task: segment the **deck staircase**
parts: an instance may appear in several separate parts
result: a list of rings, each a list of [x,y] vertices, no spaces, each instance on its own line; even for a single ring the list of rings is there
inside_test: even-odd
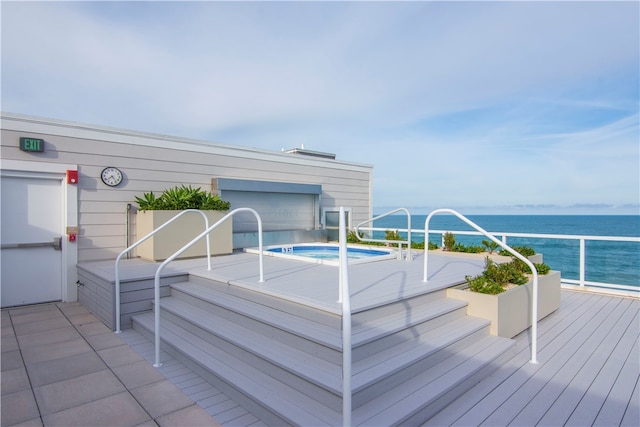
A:
[[[192,273],[187,281],[171,285],[171,295],[161,299],[162,348],[210,381],[269,425],[333,426],[342,424],[341,319],[338,315],[283,299],[215,281]],[[373,308],[352,314],[353,335],[352,420],[354,425],[414,425],[429,418],[493,371],[513,347],[513,341],[488,335],[488,321],[467,316],[465,302],[446,298],[444,289]],[[153,312],[133,316],[133,328],[153,340]]]

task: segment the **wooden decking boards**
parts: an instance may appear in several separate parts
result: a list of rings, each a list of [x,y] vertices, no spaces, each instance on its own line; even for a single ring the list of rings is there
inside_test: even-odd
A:
[[[561,308],[540,322],[538,329],[538,364],[530,364],[530,338],[528,330],[514,338],[512,351],[496,356],[493,350],[487,354],[486,361],[494,372],[482,380],[474,374],[485,348],[492,347],[481,336],[451,344],[449,350],[455,349],[455,357],[433,358],[421,373],[405,381],[404,391],[370,400],[362,394],[361,406],[354,409],[354,423],[362,425],[385,425],[398,422],[403,425],[623,425],[640,426],[639,384],[640,368],[639,338],[640,334],[640,300],[563,290]],[[392,314],[395,309],[390,306],[378,313],[370,310],[374,304],[364,297],[366,292],[371,292],[375,301],[413,295],[426,285],[419,281],[420,261],[402,265],[407,269],[401,275],[392,271],[399,265],[392,261],[387,273],[383,262],[375,263],[360,276],[354,274],[355,309],[354,318],[363,322],[353,329],[361,336],[353,341],[365,346],[377,334],[367,330],[366,320],[375,320],[375,329],[382,328],[394,333],[398,321]],[[265,272],[268,280],[291,273],[295,279],[280,281],[272,280],[266,285],[251,282],[246,289],[253,290],[273,286],[277,289],[266,292],[282,292],[289,295],[308,287],[309,277],[328,280],[336,271],[305,266],[300,268],[269,263]],[[232,261],[221,259],[214,260],[215,279],[229,281],[227,289],[233,294],[236,285],[230,277],[239,270],[249,282],[256,277],[255,265],[245,263],[248,259],[243,256]],[[225,401],[235,416],[218,421],[226,425],[274,424],[274,420],[257,420],[250,407],[233,406],[234,397],[231,393]],[[316,299],[315,306],[333,313],[339,306],[335,300],[337,288],[332,285],[312,289],[299,300]],[[184,373],[181,381],[208,399],[215,398],[200,380],[207,378],[196,370],[195,374]],[[431,280],[429,286],[436,291],[447,281],[460,279],[447,262],[442,262],[436,270],[443,282]],[[443,393],[443,397],[435,399],[429,408],[418,409],[414,415],[413,403],[426,398],[432,393]],[[437,379],[446,371],[460,374],[461,385],[456,386],[454,381]],[[388,284],[393,276],[402,278],[400,291],[389,289]],[[409,307],[408,314],[419,317],[418,305]],[[337,423],[335,415],[325,419],[324,425]],[[302,321],[300,327],[313,334],[314,325],[304,326]],[[268,318],[269,309],[263,307],[261,316]],[[286,312],[287,303],[278,303],[277,307]],[[198,276],[208,277],[212,273],[199,271]],[[359,372],[356,357],[354,361],[354,374]],[[329,353],[335,350],[328,348],[324,357],[332,357]],[[326,320],[329,325],[334,322],[331,314]],[[454,400],[445,400],[446,395],[453,396]],[[264,301],[254,301],[258,308]],[[434,335],[444,341],[445,335]],[[316,422],[323,424],[321,415]],[[448,354],[440,350],[440,356]]]
[[[606,426],[640,426],[640,351],[638,347],[640,300],[616,297],[563,290],[561,309],[539,322],[539,365],[529,364],[530,349],[528,331],[516,337],[516,350],[495,372],[425,423],[426,426],[471,425],[490,425],[486,419],[493,413],[504,413],[502,406],[514,404],[507,398],[526,383],[539,384],[539,398],[516,405],[523,414],[514,416],[510,420],[493,418],[495,425],[583,426],[587,425]],[[598,327],[600,316],[607,316],[607,311],[626,308],[635,318],[620,316],[615,327],[625,331],[614,347],[582,347],[582,351],[593,357],[597,352],[602,365],[588,370],[586,365],[574,360],[579,373],[572,378],[564,376],[541,380],[541,367],[553,362],[555,356],[570,360],[576,355],[576,348],[561,344],[565,337],[577,334],[587,338]],[[265,425],[245,409],[236,404],[222,392],[211,386],[200,394],[185,392],[224,426]],[[199,377],[179,363],[163,353],[165,375],[180,386],[185,379]],[[153,344],[133,331],[125,331],[122,338],[153,364]],[[528,424],[522,421],[525,413],[537,414]],[[548,399],[544,397],[552,385],[557,392]],[[585,375],[595,377],[585,387]],[[174,366],[183,366],[179,371]]]
[[[171,284],[171,294],[160,300],[162,347],[231,394],[267,423],[299,425],[333,425],[342,423],[342,353],[340,305],[337,300],[337,267],[276,259],[265,264],[266,282],[259,282],[255,266],[258,257],[252,253],[215,259],[216,271],[193,269],[187,282]],[[495,369],[493,360],[513,347],[513,341],[489,335],[489,321],[466,316],[465,304],[453,303],[447,299],[444,287],[461,282],[470,271],[482,268],[482,259],[462,260],[458,258],[434,257],[434,265],[439,266],[429,284],[421,281],[422,266],[419,262],[380,261],[352,271],[354,315],[357,336],[353,343],[353,394],[354,424],[365,425],[378,422],[393,424],[424,419],[435,411],[434,407],[445,404]],[[152,313],[132,316],[134,329],[151,338],[154,327]],[[399,410],[397,399],[408,394],[423,394],[425,398],[402,398]],[[433,383],[429,394],[420,392]]]
[[[614,297],[563,290],[562,308],[539,323],[539,364],[529,364],[529,338],[527,330],[516,337],[518,353],[491,376],[466,393],[423,425],[431,426],[454,425],[464,426],[473,425],[606,425],[640,425],[640,406],[637,398],[640,358],[638,350],[640,301],[636,299]]]
[[[161,373],[223,426],[265,426],[263,422],[245,408],[241,406],[226,394],[206,381],[203,377],[174,358],[164,351],[161,353],[164,363],[158,370]],[[121,337],[128,345],[151,364],[154,360],[154,346],[152,342],[132,329],[122,331]]]

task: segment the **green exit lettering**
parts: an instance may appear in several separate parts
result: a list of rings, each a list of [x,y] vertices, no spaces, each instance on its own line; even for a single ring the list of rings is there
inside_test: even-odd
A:
[[[20,150],[30,152],[44,152],[44,140],[36,138],[20,137]]]

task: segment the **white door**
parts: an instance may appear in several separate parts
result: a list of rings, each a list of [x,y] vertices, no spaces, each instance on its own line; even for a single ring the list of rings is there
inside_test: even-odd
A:
[[[64,226],[63,215],[63,179],[53,174],[30,174],[23,176],[3,173],[1,179],[1,222],[1,256],[0,261],[1,277],[0,284],[1,306],[5,307],[61,300],[63,295],[62,282],[62,242]]]

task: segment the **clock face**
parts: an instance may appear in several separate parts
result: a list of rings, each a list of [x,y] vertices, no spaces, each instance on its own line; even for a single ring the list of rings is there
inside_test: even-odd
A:
[[[122,182],[123,177],[122,172],[118,168],[114,167],[106,167],[101,174],[101,178],[104,183],[109,186],[114,187],[118,185]]]

